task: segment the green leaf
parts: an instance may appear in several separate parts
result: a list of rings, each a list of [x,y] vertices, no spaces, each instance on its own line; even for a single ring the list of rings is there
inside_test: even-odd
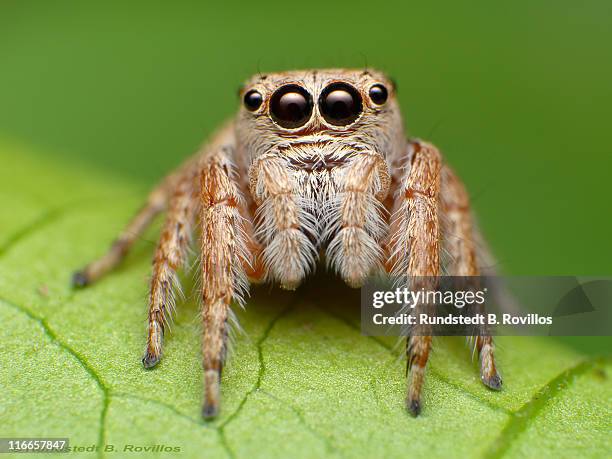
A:
[[[71,271],[102,253],[144,197],[145,190],[129,182],[76,165],[55,164],[16,142],[0,141],[0,321],[3,327],[0,354],[0,414],[3,437],[69,436],[72,446],[113,445],[117,451],[161,445],[180,448],[183,457],[285,458],[290,457],[459,457],[604,457],[610,452],[611,362],[586,357],[549,338],[499,337],[498,358],[506,386],[500,394],[483,388],[469,351],[460,339],[437,339],[427,375],[422,416],[414,420],[404,410],[404,364],[391,341],[360,336],[357,295],[334,280],[319,277],[293,294],[262,287],[256,289],[244,310],[236,309],[243,331],[236,334],[232,356],[223,377],[221,417],[210,424],[200,420],[202,381],[200,362],[200,328],[197,302],[189,299],[180,304],[161,364],[154,371],[145,371],[139,361],[144,345],[146,288],[156,229],[152,229],[135,248],[121,268],[87,290],[73,291],[68,287]],[[113,457],[99,448],[98,453],[81,452],[70,457]],[[150,456],[145,451],[128,457]]]

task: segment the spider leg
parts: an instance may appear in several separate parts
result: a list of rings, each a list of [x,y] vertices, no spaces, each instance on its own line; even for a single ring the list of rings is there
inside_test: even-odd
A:
[[[365,279],[380,263],[382,256],[382,250],[379,242],[386,227],[382,214],[383,206],[381,202],[386,196],[389,188],[390,180],[382,156],[371,154],[360,154],[353,159],[350,164],[346,166],[342,181],[342,190],[329,215],[327,233],[335,235],[327,247],[326,256],[329,264],[335,268],[348,285],[358,288]]]
[[[207,419],[215,417],[219,413],[220,401],[220,380],[227,349],[228,324],[231,314],[230,306],[233,300],[241,301],[243,295],[249,287],[244,268],[245,262],[249,257],[240,210],[242,201],[237,182],[232,178],[233,169],[227,149],[218,149],[203,159],[200,175],[200,194],[201,212],[200,216],[201,238],[201,256],[203,343],[204,397],[202,416]]]
[[[441,159],[440,153],[434,146],[418,141],[410,143],[410,164],[407,168],[407,173],[399,185],[399,189],[395,199],[395,210],[391,223],[391,237],[389,242],[392,261],[392,273],[396,275],[406,277],[412,290],[422,289],[430,290],[436,288],[436,279],[439,274],[439,223],[438,219]],[[406,349],[410,379],[407,393],[406,408],[414,417],[421,412],[421,394],[424,381],[425,370],[432,344],[431,327],[424,325],[419,325],[412,328],[406,343]],[[429,313],[427,304],[416,304],[414,310],[414,314]]]
[[[112,270],[123,260],[137,239],[141,237],[157,215],[166,209],[169,198],[177,184],[183,179],[184,171],[189,169],[194,160],[189,160],[186,164],[182,166],[174,173],[169,175],[156,187],[149,194],[146,202],[112,244],[106,254],[90,263],[80,270],[74,273],[72,279],[72,285],[77,288],[84,287],[93,283]]]
[[[447,268],[450,275],[457,276],[480,276],[480,271],[477,260],[477,250],[474,238],[475,227],[473,227],[468,194],[460,180],[448,166],[444,166],[442,170],[442,181],[441,204],[442,213],[444,217],[443,222],[444,246],[450,257],[450,262]],[[501,389],[502,381],[496,369],[494,354],[494,345],[492,337],[482,333],[478,336],[474,336],[470,338],[479,354],[481,380],[487,387],[497,390]],[[479,331],[486,332],[486,328]]]
[[[180,288],[176,274],[177,270],[185,264],[188,248],[190,244],[193,230],[193,226],[199,203],[197,190],[193,173],[178,184],[170,201],[166,219],[154,257],[149,299],[148,328],[147,344],[142,362],[146,368],[150,368],[157,364],[161,357],[162,344],[164,332],[170,314],[174,308],[174,290]]]

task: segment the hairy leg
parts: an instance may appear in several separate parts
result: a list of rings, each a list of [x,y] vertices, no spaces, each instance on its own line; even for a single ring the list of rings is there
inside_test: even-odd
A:
[[[279,282],[282,288],[294,290],[315,264],[315,248],[307,234],[315,234],[315,223],[310,215],[303,208],[296,194],[293,178],[287,168],[284,160],[273,153],[261,157],[252,165],[249,173],[251,193],[257,204],[258,227],[257,232],[264,247],[262,254],[263,262],[269,277]]]
[[[410,144],[410,166],[406,168],[408,172],[401,182],[396,197],[395,210],[392,220],[390,245],[392,264],[392,271],[394,275],[406,277],[412,289],[433,289],[439,272],[439,258],[440,244],[438,215],[440,183],[441,157],[435,146],[419,141],[415,141]],[[411,330],[406,349],[410,378],[406,402],[407,410],[415,416],[421,412],[421,394],[424,381],[425,370],[431,347],[432,340],[430,327],[418,326]],[[417,304],[414,309],[414,314],[429,313],[427,304]]]
[[[141,237],[157,215],[166,209],[168,201],[178,183],[185,180],[185,176],[193,167],[195,161],[193,158],[188,161],[175,172],[166,177],[160,184],[151,191],[145,204],[115,240],[106,254],[99,258],[73,274],[72,283],[74,287],[84,287],[94,282],[115,268],[125,257],[137,239]]]
[[[334,236],[327,248],[326,256],[330,265],[336,269],[347,284],[353,287],[359,287],[365,279],[381,262],[382,252],[379,242],[385,228],[382,212],[383,208],[381,201],[386,197],[390,182],[385,163],[380,156],[371,154],[359,154],[346,167],[342,179],[341,192],[339,193],[328,218],[326,233]]]
[[[192,238],[193,226],[199,203],[198,192],[196,185],[196,170],[178,184],[170,202],[166,219],[154,257],[149,299],[148,326],[148,337],[144,356],[142,360],[144,367],[150,368],[157,364],[161,356],[163,336],[170,314],[174,308],[174,289],[180,289],[176,273],[185,263],[188,248]]]
[[[230,307],[233,300],[241,301],[242,295],[248,287],[244,267],[245,261],[248,257],[240,213],[241,199],[237,184],[232,178],[232,167],[228,151],[220,150],[212,153],[203,159],[200,177],[200,190],[201,213],[200,217],[201,235],[202,300],[203,338],[204,400],[202,414],[204,418],[212,418],[218,414],[220,403],[220,380],[227,349],[228,323],[231,312]]]
[[[480,276],[480,270],[477,262],[476,247],[468,194],[460,180],[448,166],[443,166],[442,173],[441,208],[444,218],[443,231],[445,248],[451,259],[446,269],[451,276]],[[487,386],[493,389],[501,389],[502,381],[495,364],[493,337],[484,335],[471,337],[475,347],[479,354],[481,380]]]

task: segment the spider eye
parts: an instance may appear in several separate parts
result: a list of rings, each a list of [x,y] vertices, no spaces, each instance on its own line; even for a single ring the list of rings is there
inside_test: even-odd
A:
[[[243,99],[245,107],[250,111],[256,111],[261,105],[263,101],[263,97],[258,91],[254,90],[250,90],[245,94]]]
[[[358,118],[362,111],[362,100],[357,90],[350,85],[343,83],[333,83],[326,88],[322,93],[319,100],[319,105],[320,111],[326,121],[333,125],[344,126],[353,122]]]
[[[369,95],[371,99],[375,104],[380,105],[384,104],[387,100],[388,96],[388,91],[386,87],[381,84],[375,84],[370,88]]]
[[[312,112],[312,99],[309,93],[303,88],[297,85],[290,84],[282,87],[275,91],[270,100],[270,111],[272,119],[278,124],[285,128],[296,128],[302,126],[310,119]]]

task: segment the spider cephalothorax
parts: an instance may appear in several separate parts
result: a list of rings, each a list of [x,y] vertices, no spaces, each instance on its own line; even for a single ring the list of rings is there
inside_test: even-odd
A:
[[[159,362],[165,325],[174,305],[173,292],[177,282],[176,271],[184,265],[192,234],[197,231],[200,243],[203,319],[204,417],[216,416],[219,408],[219,390],[232,301],[242,302],[250,282],[267,280],[293,290],[315,266],[321,257],[352,287],[360,286],[369,275],[381,271],[412,278],[434,278],[443,272],[459,276],[479,275],[473,229],[466,190],[432,144],[410,139],[405,134],[393,84],[382,72],[357,70],[309,70],[254,76],[240,91],[242,103],[235,120],[227,124],[199,152],[151,192],[147,203],[105,255],[74,275],[74,282],[81,286],[92,282],[114,267],[157,213],[167,209],[168,213],[154,260],[150,293],[148,337],[143,363],[148,369]],[[420,412],[420,396],[431,340],[428,331],[418,330],[406,341],[411,374],[406,407],[415,415]],[[489,388],[501,388],[501,380],[495,367],[492,338],[486,335],[475,338],[481,364],[481,378]],[[440,254],[444,248],[450,261],[441,266]]]
[[[388,195],[390,186],[389,164],[406,155],[408,148],[392,84],[385,76],[377,72],[330,70],[326,71],[295,72],[253,78],[244,88],[244,108],[240,110],[236,124],[236,162],[249,176],[249,193],[257,207],[256,236],[263,245],[262,260],[268,277],[286,288],[294,288],[314,266],[319,248],[324,245],[327,260],[351,286],[358,286],[371,271],[382,265],[383,255],[379,242],[385,233],[385,212],[381,204]],[[281,228],[274,222],[293,218],[289,228]],[[286,181],[286,189],[279,195],[272,189]],[[257,106],[249,104],[255,96],[258,102]]]

